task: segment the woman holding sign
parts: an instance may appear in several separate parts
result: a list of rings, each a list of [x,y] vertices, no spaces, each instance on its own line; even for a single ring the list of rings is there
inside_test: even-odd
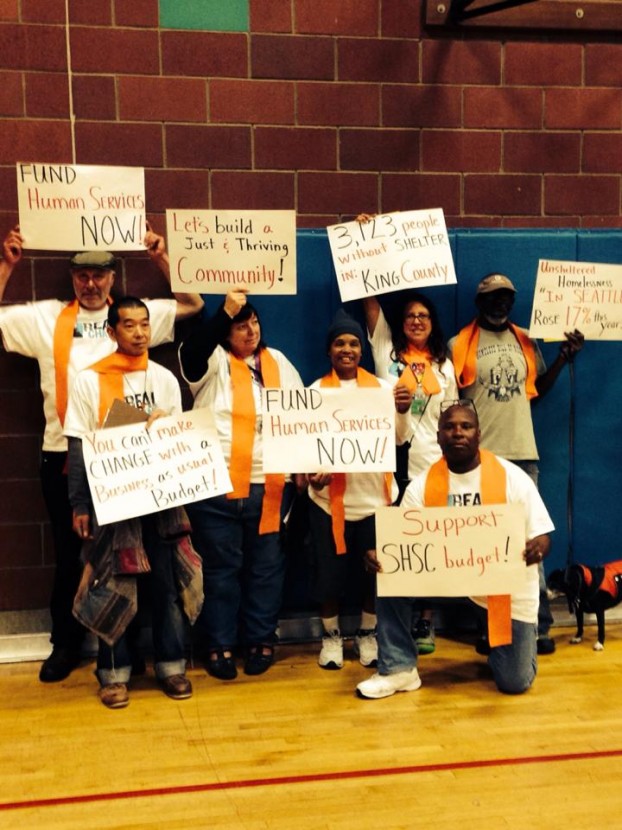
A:
[[[193,528],[194,542],[203,558],[205,602],[200,620],[207,636],[207,671],[221,680],[232,680],[238,675],[232,651],[239,642],[246,648],[244,671],[250,675],[262,674],[272,665],[284,574],[284,558],[279,539],[281,505],[285,476],[264,474],[261,407],[261,387],[302,387],[300,375],[282,353],[265,345],[258,316],[242,289],[229,292],[214,316],[197,327],[181,345],[179,354],[183,376],[189,383],[195,407],[207,407],[214,415],[216,427],[233,486],[232,492],[193,504],[188,511]]]
[[[410,429],[406,481],[400,481],[400,492],[417,475],[440,457],[441,453],[437,440],[437,427],[442,401],[457,398],[457,387],[453,365],[447,356],[446,345],[436,310],[432,302],[422,294],[404,291],[403,299],[396,311],[394,323],[390,326],[376,297],[368,297],[363,300],[368,332],[377,375],[395,383],[400,380],[413,394],[410,410]],[[435,648],[431,609],[424,609],[413,631],[420,653],[432,653]]]
[[[340,669],[343,665],[343,640],[339,626],[339,602],[348,585],[361,582],[362,604],[361,620],[354,639],[354,647],[363,666],[376,666],[377,656],[375,603],[375,576],[363,569],[363,559],[368,550],[375,549],[375,511],[377,507],[393,503],[399,491],[392,473],[327,473],[319,472],[308,476],[310,501],[309,514],[313,556],[311,597],[319,603],[324,634],[318,664],[324,669]],[[359,323],[339,309],[328,332],[327,349],[332,368],[328,374],[314,383],[311,387],[377,387],[390,385],[359,367],[364,341],[364,333]],[[397,413],[396,428],[398,444],[406,440],[410,427],[408,413],[412,395],[404,384],[399,383],[393,388]]]

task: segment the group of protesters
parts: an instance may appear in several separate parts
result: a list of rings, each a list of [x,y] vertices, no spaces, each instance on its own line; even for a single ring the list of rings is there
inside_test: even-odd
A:
[[[150,608],[155,676],[165,694],[178,701],[193,695],[185,660],[188,623],[194,623],[208,674],[225,682],[236,678],[241,654],[245,675],[262,675],[274,663],[285,571],[280,530],[292,498],[304,498],[312,557],[309,592],[319,609],[323,630],[318,666],[338,671],[345,662],[340,614],[347,589],[356,582],[361,615],[352,643],[362,665],[378,671],[356,687],[360,698],[378,698],[420,687],[417,656],[435,649],[432,603],[412,597],[376,597],[376,574],[383,569],[376,554],[375,512],[384,505],[451,506],[466,503],[518,503],[524,507],[526,581],[511,596],[473,598],[483,623],[476,650],[486,656],[499,691],[524,693],[536,677],[537,655],[554,651],[542,564],[550,549],[551,520],[537,491],[537,455],[530,400],[545,393],[584,342],[580,331],[568,332],[553,363],[547,370],[537,344],[509,319],[517,289],[506,275],[493,273],[482,278],[476,293],[477,318],[446,344],[434,303],[422,293],[402,292],[388,314],[375,296],[362,301],[367,333],[355,317],[340,308],[326,327],[327,371],[313,387],[379,387],[391,390],[395,407],[395,440],[406,462],[402,474],[317,472],[290,475],[263,472],[261,388],[304,386],[298,371],[282,352],[266,345],[260,319],[245,290],[230,290],[212,317],[205,316],[200,294],[173,294],[172,299],[148,300],[112,294],[119,261],[106,251],[76,253],[68,263],[74,295],[72,301],[48,300],[1,306],[0,323],[5,349],[38,360],[45,419],[40,478],[57,556],[51,597],[52,651],[39,670],[42,683],[64,680],[80,662],[86,630],[98,636],[97,674],[101,703],[112,709],[128,706],[130,675],[146,670],[139,645],[139,608]],[[114,401],[140,412],[148,430],[156,419],[181,412],[182,398],[176,375],[148,358],[148,348],[173,340],[175,321],[193,317],[179,350],[180,373],[192,393],[195,408],[210,409],[231,481],[232,491],[150,515],[98,526],[82,453],[84,435],[105,427]],[[24,241],[17,226],[5,237],[0,265],[0,299],[23,254]],[[165,240],[148,226],[144,246],[170,283]],[[371,345],[375,375],[360,366],[367,339]]]

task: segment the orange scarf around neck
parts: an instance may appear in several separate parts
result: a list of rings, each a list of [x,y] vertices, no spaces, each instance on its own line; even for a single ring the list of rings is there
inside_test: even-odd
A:
[[[337,554],[341,555],[346,553],[345,530],[345,514],[344,497],[346,489],[346,474],[332,472],[329,487],[329,493],[331,509],[332,529]],[[380,386],[378,380],[374,375],[359,367],[357,371],[357,386],[370,388]],[[320,380],[320,387],[336,388],[341,386],[340,380],[333,368],[329,373]],[[391,473],[385,473],[384,477],[385,495],[387,504],[391,504],[391,490],[393,477]]]
[[[410,391],[414,393],[420,384],[426,395],[431,396],[440,392],[441,388],[437,378],[433,371],[431,364],[431,353],[427,350],[421,351],[411,346],[408,350],[401,353],[399,358],[406,366],[400,378]],[[419,380],[412,367],[414,363],[425,366],[423,372]]]
[[[256,411],[252,385],[253,381],[250,367],[245,361],[228,352],[232,391],[232,422],[231,451],[229,471],[234,490],[226,495],[228,499],[247,498],[249,494],[256,420]],[[276,532],[280,529],[280,508],[285,479],[284,474],[266,474],[261,518],[259,528],[259,535]],[[280,388],[280,372],[277,362],[265,347],[258,352],[261,375],[266,388]]]
[[[481,498],[483,504],[506,504],[506,471],[493,453],[480,449]],[[512,644],[511,618],[511,595],[494,595],[487,598],[488,608],[488,636],[491,647]],[[447,506],[449,491],[449,468],[444,457],[430,467],[425,484],[424,505],[442,507]]]
[[[477,380],[476,366],[480,329],[477,320],[473,320],[470,324],[463,328],[456,337],[452,352],[452,361],[454,365],[458,386],[462,389],[473,384]],[[530,338],[519,328],[512,323],[508,323],[508,327],[518,342],[520,346],[527,365],[527,372],[525,385],[526,395],[529,400],[537,396],[536,382],[537,374],[535,351]]]
[[[138,356],[127,355],[117,351],[89,367],[99,375],[99,398],[98,421],[100,428],[112,404],[115,399],[124,400],[124,375],[128,373],[147,370],[148,362],[148,353]]]

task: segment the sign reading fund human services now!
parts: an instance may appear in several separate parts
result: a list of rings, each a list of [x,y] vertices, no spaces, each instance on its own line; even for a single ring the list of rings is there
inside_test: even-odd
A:
[[[327,227],[327,232],[342,302],[401,290],[456,283],[456,275],[442,208],[376,215],[368,222],[353,221]]]
[[[587,340],[622,340],[622,265],[569,261],[539,260],[530,327],[530,336],[563,341],[565,332],[579,329]]]
[[[314,388],[262,389],[262,427],[264,472],[268,473],[365,472],[392,472],[395,468],[395,407],[392,390],[388,388]]]
[[[20,231],[24,239],[24,247],[30,249],[74,251],[95,250],[128,251],[144,250],[145,220],[144,168],[18,162],[16,166]]]
[[[93,505],[100,525],[157,512],[232,491],[231,482],[210,412],[206,409],[196,409],[177,416],[171,416],[155,420],[148,431],[144,423],[93,431],[82,436],[82,447]]]
[[[192,210],[166,210],[167,232],[167,244],[170,261],[172,291],[207,294],[224,294],[231,290],[246,289],[253,294],[296,294],[296,211]]]
[[[444,597],[479,596],[514,593],[524,586],[528,578],[527,567],[523,558],[525,546],[525,529],[524,511],[521,505],[500,504],[468,507],[431,507],[421,508],[382,507],[376,511],[376,553],[383,570],[377,576],[378,596]]]

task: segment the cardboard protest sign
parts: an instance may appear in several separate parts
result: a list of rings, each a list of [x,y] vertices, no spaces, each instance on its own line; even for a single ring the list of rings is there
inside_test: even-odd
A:
[[[231,289],[245,288],[254,294],[296,294],[296,211],[190,210],[172,210],[166,210],[167,224],[167,243],[170,260],[172,291],[208,294],[224,294]]]
[[[24,240],[24,247],[30,249],[74,251],[95,250],[126,251],[144,250],[143,240],[145,233],[145,189],[143,168],[82,165],[29,163],[17,162],[17,182],[20,230]]]
[[[383,507],[376,511],[376,552],[384,571],[377,575],[378,596],[454,597],[505,594],[517,591],[527,580],[527,568],[522,555],[525,548],[524,511],[521,505],[502,504],[470,507],[417,508]]]
[[[269,389],[262,390],[262,427],[264,472],[270,472],[385,472],[395,470],[395,406],[391,388],[321,388]]]
[[[353,221],[327,227],[327,232],[342,302],[405,289],[456,283],[456,276],[442,208],[377,215],[365,224]]]
[[[622,340],[622,265],[550,260],[539,260],[529,335],[554,340],[563,340],[565,331],[580,330],[588,340]]]
[[[210,412],[206,409],[196,409],[180,415],[157,419],[147,431],[144,423],[140,423],[94,431],[83,436],[82,446],[91,495],[97,519],[100,525],[157,512],[231,491],[232,487]]]

